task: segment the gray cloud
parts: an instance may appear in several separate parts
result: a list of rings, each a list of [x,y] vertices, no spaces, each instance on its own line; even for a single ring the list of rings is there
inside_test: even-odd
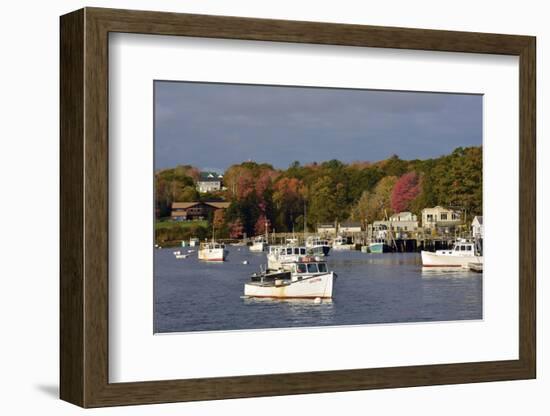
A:
[[[375,161],[396,154],[406,159],[434,157],[448,153],[458,146],[480,145],[482,141],[482,97],[477,95],[315,88],[263,86],[155,81],[155,159],[156,169],[181,164],[192,164],[201,168],[214,167],[222,170],[235,163],[250,159],[284,168],[295,160],[305,163],[336,158],[346,162],[361,160]]]

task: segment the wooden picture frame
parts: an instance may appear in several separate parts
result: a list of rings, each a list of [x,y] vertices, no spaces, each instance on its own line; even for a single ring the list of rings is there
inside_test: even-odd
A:
[[[522,36],[291,21],[92,8],[86,8],[62,16],[60,21],[61,39],[61,72],[60,111],[61,148],[60,337],[60,395],[62,399],[83,407],[93,407],[327,392],[536,378],[536,274],[536,239],[535,60],[536,42],[534,37]],[[108,36],[110,32],[287,42],[509,55],[518,56],[520,69],[520,141],[519,274],[519,359],[515,360],[298,373],[123,383],[109,383],[108,374],[108,139]]]

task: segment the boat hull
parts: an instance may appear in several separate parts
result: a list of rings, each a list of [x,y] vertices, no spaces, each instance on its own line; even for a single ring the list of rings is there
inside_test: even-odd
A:
[[[382,243],[373,243],[369,244],[369,249],[370,253],[377,254],[379,254],[389,252],[389,248],[386,244]]]
[[[353,250],[355,247],[355,245],[351,244],[338,244],[340,245],[335,245],[331,248],[335,251],[346,251]]]
[[[199,250],[198,255],[198,259],[203,261],[220,262],[224,261],[226,256],[226,250],[221,248],[216,248],[218,249],[203,249]]]
[[[468,269],[470,263],[481,264],[483,261],[481,256],[467,255],[453,255],[436,253],[424,251],[421,251],[422,265],[424,267],[438,267],[443,268],[452,267],[463,268]]]
[[[287,298],[308,299],[323,298],[327,299],[332,298],[334,273],[330,272],[322,275],[318,275],[290,282],[284,281],[265,283],[256,282],[246,283],[244,287],[244,295],[248,297],[289,299]]]
[[[261,252],[266,251],[267,246],[266,245],[265,243],[255,243],[249,247],[249,251],[254,252]]]

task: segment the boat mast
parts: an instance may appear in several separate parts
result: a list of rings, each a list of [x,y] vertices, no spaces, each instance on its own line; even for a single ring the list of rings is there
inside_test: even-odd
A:
[[[212,220],[212,243],[216,242],[215,241],[215,231],[214,220]]]
[[[307,215],[307,208],[306,201],[304,198],[304,242],[306,238],[307,228],[307,222],[306,217],[307,219],[306,213]]]

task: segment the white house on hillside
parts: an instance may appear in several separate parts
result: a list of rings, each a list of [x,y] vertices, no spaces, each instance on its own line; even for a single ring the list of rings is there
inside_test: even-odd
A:
[[[460,212],[445,208],[440,206],[437,206],[432,208],[426,208],[422,210],[422,226],[427,229],[442,228],[450,228],[459,225],[461,222],[461,217]]]
[[[222,182],[223,176],[214,172],[200,172],[199,178],[197,181],[197,190],[202,193],[218,191],[222,189]]]

